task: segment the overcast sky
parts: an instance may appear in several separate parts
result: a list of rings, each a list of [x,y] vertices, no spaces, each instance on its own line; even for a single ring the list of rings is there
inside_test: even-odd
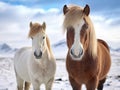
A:
[[[47,30],[48,34],[54,34],[52,35],[49,36],[52,38],[52,36],[56,37],[60,35],[53,35],[57,33],[58,33],[62,32],[62,28],[63,16],[62,9],[65,4],[76,4],[84,7],[87,3],[89,5],[91,10],[90,14],[90,18],[91,17],[96,31],[97,37],[99,37],[105,39],[109,41],[115,41],[119,42],[120,40],[120,0],[0,0],[0,42],[12,42],[16,40],[16,36],[17,38],[17,40],[22,40],[26,37],[29,30],[29,22],[32,21],[34,22],[37,21],[41,23],[44,21],[46,22],[47,26]]]
[[[61,7],[65,4],[69,4],[72,3],[84,6],[86,3],[89,4],[93,12],[94,11],[100,11],[109,10],[120,9],[120,0],[0,0],[2,2],[8,3],[14,5],[23,5],[29,7],[34,7],[46,9],[55,8],[63,8]]]

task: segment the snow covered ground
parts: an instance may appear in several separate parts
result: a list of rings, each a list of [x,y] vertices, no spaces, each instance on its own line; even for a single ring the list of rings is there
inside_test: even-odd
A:
[[[37,1],[38,6],[42,5],[46,7],[50,5],[51,7],[50,8],[45,10],[45,9],[38,7],[31,7],[18,3],[15,4],[14,2],[23,1],[23,2],[30,1],[36,2],[36,0],[0,0],[0,52],[0,90],[16,90],[16,80],[14,72],[13,63],[13,57],[16,50],[24,46],[30,46],[31,44],[31,39],[28,38],[29,26],[29,21],[42,23],[44,21],[46,22],[47,28],[46,32],[48,35],[50,39],[50,41],[52,45],[52,49],[55,56],[55,57],[60,60],[57,60],[57,69],[55,79],[53,86],[53,90],[72,90],[68,80],[68,78],[65,65],[65,59],[67,51],[67,47],[65,43],[65,37],[62,32],[62,25],[64,18],[62,11],[62,8],[60,2],[58,4],[59,4],[61,8],[53,8],[54,6],[50,4],[48,5],[41,3],[39,4]],[[119,3],[118,1],[116,2],[112,0],[109,0],[109,4],[107,6],[107,1],[102,3],[100,1],[96,0],[97,1],[92,8],[91,6],[91,18],[94,24],[95,29],[97,38],[100,38],[106,40],[109,45],[111,50],[112,64],[110,71],[108,75],[107,80],[105,84],[104,90],[120,90],[120,30],[119,32],[120,26],[120,18],[119,16],[120,12]],[[73,0],[64,0],[67,4]],[[84,5],[86,2],[86,0],[81,0],[82,4],[85,1]],[[41,90],[45,90],[43,85]],[[101,11],[96,9],[100,7]],[[56,5],[58,5],[56,3],[50,2],[52,3]],[[101,8],[101,5],[106,6]],[[44,0],[40,0],[46,2],[44,3],[48,3]],[[10,3],[8,2],[13,2],[14,4]],[[83,87],[83,90],[85,90],[85,87]],[[89,0],[91,3],[94,3]],[[32,90],[32,86],[31,85],[31,90]],[[79,0],[79,4],[81,4]],[[61,2],[64,3],[62,0]],[[77,3],[76,0],[75,3]],[[34,6],[33,3],[32,6]],[[109,7],[107,8],[104,7]]]
[[[13,58],[15,50],[16,50],[18,49],[13,49],[6,44],[4,44],[0,46],[1,51],[0,54],[0,90],[17,90],[16,87],[16,79],[13,66]],[[58,51],[55,55],[55,56],[57,59],[57,69],[55,77],[55,80],[53,84],[53,90],[72,90],[72,89],[69,82],[68,77],[68,76],[65,65],[65,60],[66,52],[62,52],[61,50],[66,51],[66,46],[64,41],[62,41],[58,43],[53,45],[53,51],[57,50]],[[115,51],[111,50],[112,61],[112,65],[110,71],[108,75],[107,80],[104,86],[104,90],[120,90],[120,51],[118,50]],[[44,85],[42,85],[41,88],[41,90],[45,90]],[[84,88],[81,90],[86,90],[85,87],[86,86],[81,87]],[[30,90],[32,90],[32,85],[31,88]],[[7,54],[6,52],[7,50]]]

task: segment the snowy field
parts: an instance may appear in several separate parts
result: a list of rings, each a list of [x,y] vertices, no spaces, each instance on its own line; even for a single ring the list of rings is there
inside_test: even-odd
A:
[[[63,29],[62,25],[64,18],[62,11],[62,9],[63,5],[71,3],[72,5],[72,1],[75,3],[82,4],[79,6],[85,6],[86,2],[87,1],[89,1],[90,7],[91,8],[90,17],[94,25],[94,26],[96,33],[97,38],[103,39],[103,40],[107,41],[108,45],[110,46],[112,61],[112,65],[105,84],[104,85],[104,90],[120,90],[120,30],[120,0],[109,0],[109,5],[107,0],[102,1],[98,0],[94,2],[91,0],[64,0],[65,1],[57,0],[52,0],[47,2],[46,0],[0,0],[0,90],[17,90],[16,87],[16,79],[13,66],[13,57],[15,52],[20,48],[26,46],[31,46],[31,39],[28,38],[29,26],[30,21],[35,22],[39,22],[41,25],[44,20],[46,22],[47,28],[46,32],[49,36],[52,47],[53,52],[55,56],[57,64],[57,69],[55,77],[55,80],[53,84],[53,89],[51,90],[72,90],[68,78],[68,76],[65,65],[65,59],[67,51],[66,40],[64,35],[62,31]],[[42,85],[40,90],[45,90],[44,85]],[[86,90],[84,85],[81,90]],[[59,7],[54,8],[54,4]],[[30,90],[33,90],[31,85]],[[37,1],[42,1],[38,3]],[[41,6],[42,4],[43,6],[42,8]]]
[[[14,51],[12,52],[12,51],[7,53],[3,52],[1,55],[0,53],[0,90],[17,90],[16,87],[16,79],[13,66],[13,61]],[[112,65],[109,73],[107,79],[106,83],[104,85],[104,90],[120,90],[120,51],[111,51],[112,61]],[[56,70],[55,80],[53,84],[53,89],[51,90],[72,90],[72,89],[68,80],[68,76],[65,65],[65,59],[61,58],[63,59],[60,59],[61,55],[59,58],[58,55],[60,55],[60,51],[57,55],[56,53],[56,57],[58,57],[56,61],[57,61],[57,72]],[[45,90],[44,85],[42,85],[41,88],[41,90]],[[84,86],[82,87],[83,89],[81,90],[86,90]],[[31,90],[32,90],[32,85],[30,89]],[[64,44],[61,46],[64,47]],[[63,55],[64,57],[65,58],[65,55]],[[8,47],[3,47],[6,48]],[[55,48],[58,49],[60,48]],[[54,52],[54,49],[53,50]]]

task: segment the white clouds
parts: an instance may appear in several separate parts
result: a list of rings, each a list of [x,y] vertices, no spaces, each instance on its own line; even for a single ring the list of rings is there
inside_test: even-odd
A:
[[[112,17],[114,18],[107,18],[104,16],[93,15],[92,17],[91,15],[91,17],[93,21],[96,32],[98,38],[101,38],[109,42],[109,41],[116,42],[120,42],[120,35],[119,37],[120,33],[119,31],[120,29],[120,25],[119,20],[120,18]]]
[[[0,3],[1,10],[0,11],[0,21],[1,19],[0,24],[1,25],[0,28],[2,28],[4,31],[9,29],[7,28],[10,27],[9,30],[12,29],[10,30],[16,29],[16,31],[18,26],[18,30],[21,29],[26,29],[28,28],[25,28],[29,26],[27,25],[30,21],[34,20],[36,21],[40,21],[42,17],[42,21],[43,20],[45,19],[46,21],[45,17],[49,19],[51,19],[51,21],[53,21],[50,17],[51,15],[52,17],[57,15],[54,15],[54,14],[59,12],[59,10],[54,8],[50,9],[47,11],[43,10],[45,9],[33,8],[29,8],[21,5],[17,6],[13,6],[5,3]],[[7,27],[4,26],[6,25]]]
[[[25,38],[27,38],[27,36],[29,29],[29,23],[30,21],[42,23],[44,21],[46,22],[47,26],[47,33],[49,34],[50,38],[53,43],[57,41],[55,40],[60,40],[65,37],[63,36],[62,35],[62,28],[63,18],[63,14],[62,14],[60,9],[52,8],[45,10],[41,8],[32,8],[21,5],[13,5],[5,3],[0,2],[0,38],[4,38],[5,39],[0,39],[0,41],[12,41],[12,42],[16,40],[22,41]],[[94,24],[97,35],[97,37],[102,38],[107,40],[120,41],[120,36],[119,38],[120,33],[118,29],[120,29],[120,23],[119,25],[120,19],[120,18],[106,18],[105,16],[93,14],[92,16],[91,14],[91,18]],[[19,36],[19,40],[18,38]]]
[[[46,12],[50,12],[59,13],[59,9],[55,8],[52,8],[50,9]]]
[[[52,8],[46,11],[44,9],[38,8],[30,8],[20,5],[12,5],[5,3],[0,2],[0,38],[4,38],[2,39],[0,39],[0,41],[5,42],[3,41],[8,41],[6,40],[13,42],[11,41],[20,40],[20,41],[25,39],[22,38],[27,38],[27,36],[29,29],[29,23],[30,21],[37,22],[41,23],[42,25],[43,21],[45,21],[47,25],[47,33],[52,34],[53,37],[53,33],[58,34],[58,32],[61,32],[62,20],[63,20],[62,18],[62,14],[59,14],[59,10],[55,8]],[[55,37],[58,38],[57,36],[60,36],[58,35]]]

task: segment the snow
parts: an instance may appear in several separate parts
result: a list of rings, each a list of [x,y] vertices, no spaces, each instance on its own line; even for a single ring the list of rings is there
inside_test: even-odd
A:
[[[16,90],[16,80],[13,65],[13,57],[16,51],[17,50],[22,47],[27,46],[31,46],[31,39],[27,38],[29,30],[29,22],[32,21],[32,22],[36,21],[41,23],[44,21],[46,22],[47,28],[46,32],[50,39],[51,44],[54,55],[57,59],[57,69],[55,79],[53,86],[53,90],[72,90],[68,79],[68,76],[65,65],[65,59],[67,52],[67,47],[65,41],[65,37],[63,36],[62,29],[62,23],[64,19],[63,15],[60,10],[52,9],[48,10],[47,12],[42,9],[35,8],[23,6],[20,5],[16,6],[6,3],[0,3],[1,5],[1,12],[4,17],[1,17],[0,28],[1,28],[0,37],[0,86],[0,90]],[[114,24],[117,19],[117,21],[119,20],[118,16],[116,17],[112,17],[108,15],[107,16],[101,15],[91,14],[91,19],[92,19],[95,26],[96,34],[97,38],[100,38],[106,40],[109,45],[111,50],[112,64],[111,69],[108,75],[107,80],[105,84],[104,90],[120,90],[120,35],[119,37],[120,33],[119,31],[120,27],[119,23],[115,24]],[[43,90],[44,86],[42,84],[42,90]],[[83,87],[83,90],[85,90],[85,87]],[[31,90],[32,90],[32,86],[31,85]]]
[[[16,50],[17,49],[11,48],[7,43],[6,45],[5,43],[0,45],[0,90],[17,90],[16,87],[16,79],[14,71],[13,62],[13,57]],[[61,41],[54,43],[56,44],[52,44],[52,47],[54,54],[57,59],[56,61],[57,65],[56,75],[55,76],[55,80],[53,84],[53,89],[51,90],[72,90],[71,86],[68,79],[68,76],[65,65],[66,61],[65,63],[66,52],[67,54],[67,49],[66,44],[64,40],[59,40]],[[104,90],[120,90],[120,71],[119,73],[120,67],[120,54],[119,50],[115,49],[116,50],[111,49],[112,65],[109,73],[107,79],[106,83],[104,85]],[[42,85],[41,88],[41,90],[45,90],[44,85]],[[84,85],[82,88],[82,90],[86,90]],[[9,48],[8,52],[4,52],[8,49]],[[31,85],[30,90],[32,90],[32,86]],[[1,48],[1,47],[5,47],[6,48]]]

